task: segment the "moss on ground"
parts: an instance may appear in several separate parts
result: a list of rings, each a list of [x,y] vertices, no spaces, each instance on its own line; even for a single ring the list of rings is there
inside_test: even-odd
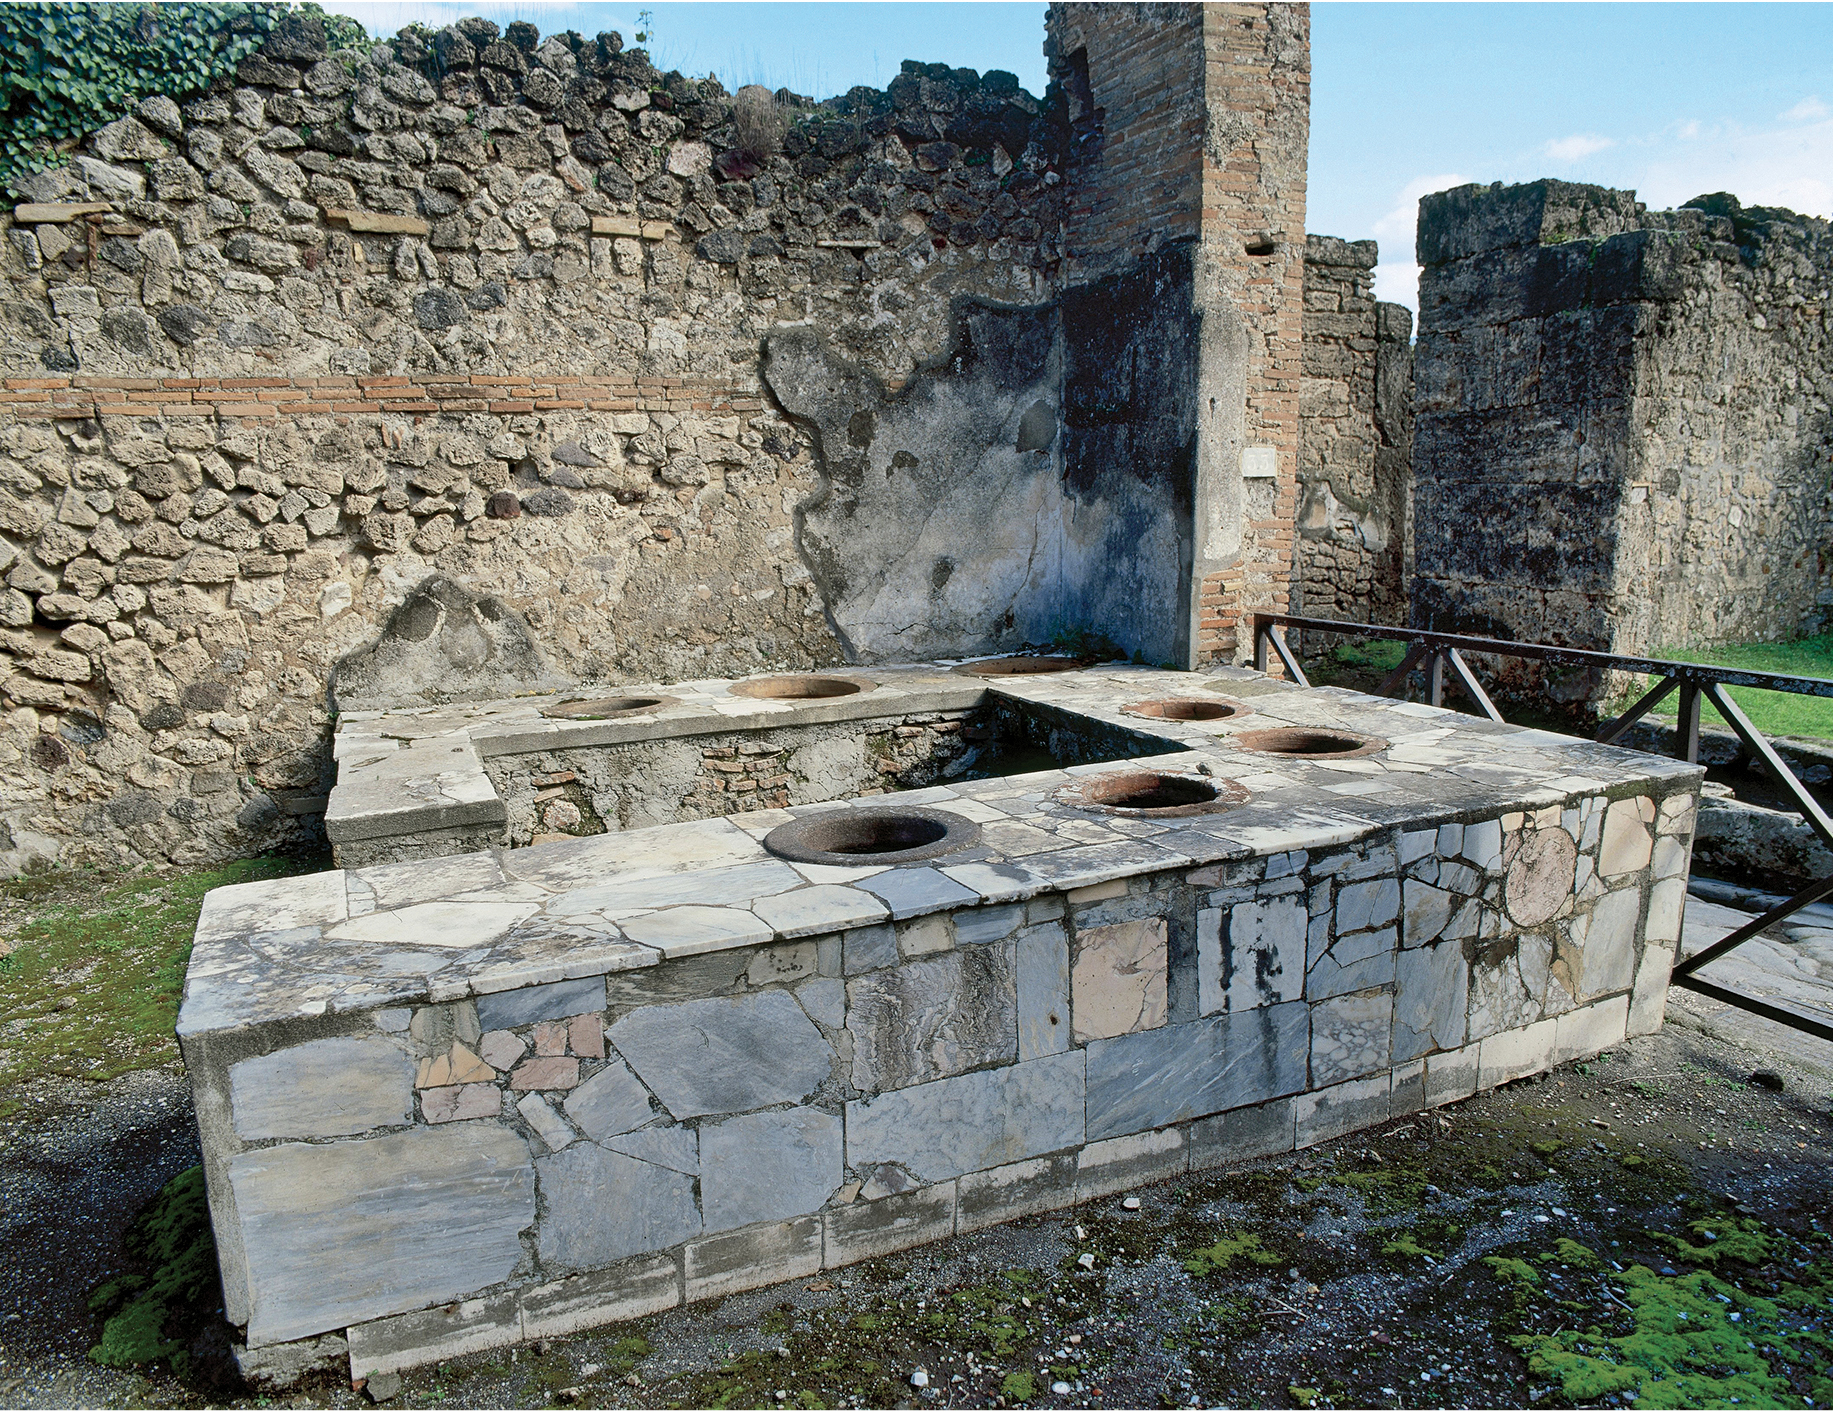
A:
[[[1560,1298],[1521,1255],[1489,1257],[1484,1263],[1510,1289],[1523,1330],[1510,1340],[1526,1357],[1530,1374],[1553,1383],[1556,1396],[1583,1406],[1609,1397],[1639,1408],[1744,1407],[1824,1407],[1833,1396],[1833,1340],[1827,1313],[1833,1306],[1833,1249],[1818,1230],[1805,1240],[1742,1216],[1693,1221],[1688,1230],[1716,1241],[1703,1247],[1667,1232],[1648,1232],[1649,1239],[1696,1269],[1652,1268],[1642,1263],[1608,1269],[1590,1249],[1566,1239],[1532,1259],[1564,1270]]]
[[[1193,1276],[1206,1276],[1225,1269],[1237,1258],[1258,1266],[1279,1266],[1286,1258],[1277,1251],[1264,1248],[1258,1235],[1250,1231],[1222,1236],[1212,1245],[1195,1251],[1183,1261],[1183,1268]]]
[[[174,1028],[194,930],[204,894],[216,887],[313,871],[328,865],[323,858],[267,856],[198,872],[111,880],[100,876],[52,873],[6,883],[0,893],[10,913],[27,912],[29,917],[6,937],[0,957],[0,1118],[18,1108],[17,1089],[29,1081],[50,1076],[101,1082],[132,1070],[178,1065]]]
[[[165,1361],[180,1378],[189,1373],[191,1339],[203,1321],[215,1315],[221,1304],[218,1270],[202,1166],[185,1170],[165,1185],[131,1223],[124,1238],[125,1253],[143,1269],[106,1282],[90,1294],[89,1309],[103,1319],[100,1341],[88,1351],[93,1361],[117,1368]]]

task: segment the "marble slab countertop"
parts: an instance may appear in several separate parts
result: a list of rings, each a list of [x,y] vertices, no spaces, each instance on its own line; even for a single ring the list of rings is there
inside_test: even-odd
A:
[[[486,775],[486,758],[550,750],[597,747],[737,731],[810,725],[971,708],[987,700],[988,680],[951,672],[946,664],[923,664],[796,674],[860,678],[875,688],[857,695],[807,700],[772,700],[732,695],[735,679],[577,689],[565,693],[397,711],[363,710],[341,714],[333,749],[339,773],[325,812],[327,836],[335,842],[387,837],[430,829],[504,821],[507,812]],[[543,711],[559,703],[593,696],[664,699],[655,709],[609,719],[569,719],[544,716]]]
[[[1247,804],[1217,814],[1151,819],[1102,814],[1058,803],[1057,791],[1090,775],[1139,769],[1136,758],[477,853],[220,888],[204,900],[178,1028],[187,1035],[395,1005],[441,1001],[655,965],[667,959],[821,934],[1227,860],[1342,844],[1395,825],[1422,827],[1506,809],[1536,809],[1592,795],[1696,788],[1699,767],[1582,740],[1333,688],[1294,689],[1245,671],[1197,675],[1116,664],[1072,673],[978,680],[929,670],[846,672],[886,681],[867,701],[908,681],[916,701],[966,689],[974,701],[1002,695],[1138,734],[1152,768],[1236,780],[1250,792]],[[846,867],[792,863],[766,852],[760,840],[774,826],[813,812],[923,805],[980,822],[976,845],[920,864]],[[475,756],[479,733],[569,726],[538,717],[544,698],[420,712],[366,713],[339,736],[340,760],[386,741]],[[1237,748],[1230,739],[1240,731],[1282,725],[1345,728],[1386,738],[1386,751],[1356,759],[1282,759]],[[1142,699],[1222,695],[1251,701],[1254,715],[1203,722],[1141,719],[1121,709]],[[777,724],[776,703],[747,701],[730,726]],[[669,696],[733,700],[715,683],[669,685]]]

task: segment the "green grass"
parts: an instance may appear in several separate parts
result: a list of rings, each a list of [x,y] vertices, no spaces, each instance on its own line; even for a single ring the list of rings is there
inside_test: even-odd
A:
[[[1787,642],[1768,642],[1681,649],[1658,649],[1647,654],[1655,660],[1690,661],[1747,670],[1833,680],[1833,632]],[[1764,735],[1833,738],[1833,698],[1819,698],[1746,687],[1729,687],[1729,695]],[[1675,692],[1649,713],[1671,720],[1677,716],[1678,696]],[[1710,724],[1725,725],[1722,716],[1708,703],[1703,703],[1702,720]],[[1633,696],[1617,704],[1618,711],[1628,704]]]
[[[1787,642],[1763,642],[1707,647],[1655,649],[1645,655],[1655,660],[1687,661],[1747,670],[1833,680],[1833,636],[1833,632]],[[1833,739],[1833,700],[1746,687],[1730,687],[1729,695],[1764,735]],[[1340,644],[1310,666],[1307,673],[1318,683],[1367,688],[1398,666],[1408,645],[1399,641],[1370,641],[1359,644]],[[1629,694],[1600,706],[1600,715],[1606,719],[1622,711],[1653,684],[1653,678],[1639,677],[1640,685]],[[1672,721],[1678,713],[1678,692],[1648,714]],[[1709,703],[1703,703],[1703,721],[1713,725],[1728,725]],[[1509,711],[1511,721],[1530,724],[1522,710]],[[1462,705],[1461,695],[1448,689],[1447,704]]]
[[[131,1070],[178,1064],[174,1027],[194,930],[204,894],[215,887],[314,871],[324,866],[320,858],[262,857],[199,872],[118,879],[55,872],[4,885],[8,913],[29,916],[0,943],[11,950],[0,958],[0,1117],[16,1108],[19,1085],[47,1076],[103,1081]]]

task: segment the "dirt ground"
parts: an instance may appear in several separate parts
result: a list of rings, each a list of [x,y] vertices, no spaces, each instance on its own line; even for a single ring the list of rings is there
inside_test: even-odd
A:
[[[388,1400],[399,1406],[935,1406],[1827,1406],[1833,1386],[1833,1045],[1792,1035],[1783,1051],[1741,1018],[1679,997],[1665,1029],[1589,1062],[1279,1160],[1168,1182],[1078,1208],[806,1280],[512,1352],[475,1356],[408,1373]],[[232,1397],[179,1379],[164,1367],[102,1369],[85,1356],[97,1333],[86,1295],[124,1265],[119,1236],[140,1204],[197,1158],[187,1091],[176,1075],[140,1072],[96,1086],[56,1079],[34,1084],[0,1136],[0,1406],[354,1406],[369,1399],[330,1376],[286,1394]],[[1772,1070],[1780,1090],[1750,1082],[1756,1069]]]

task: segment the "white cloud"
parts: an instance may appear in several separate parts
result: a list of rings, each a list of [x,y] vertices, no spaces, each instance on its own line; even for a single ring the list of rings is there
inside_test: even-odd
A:
[[[1413,312],[1417,324],[1418,286],[1420,266],[1411,262],[1403,264],[1382,262],[1377,265],[1374,272],[1374,295],[1379,300],[1403,305]]]
[[[1833,116],[1833,110],[1817,96],[1810,96],[1778,116],[1784,121],[1813,121]]]
[[[1559,162],[1576,162],[1616,145],[1614,140],[1594,134],[1580,134],[1547,142],[1543,149],[1544,155],[1551,160]]]
[[[1682,148],[1658,138],[1639,145],[1642,161],[1626,163],[1609,177],[1612,185],[1631,186],[1652,209],[1669,208],[1703,193],[1728,190],[1746,205],[1778,206],[1820,217],[1833,216],[1833,113],[1817,121],[1755,130],[1729,124],[1703,130]]]
[[[1419,266],[1413,262],[1419,200],[1424,196],[1469,183],[1472,179],[1457,172],[1416,177],[1406,183],[1396,195],[1393,206],[1371,227],[1382,251],[1375,272],[1375,292],[1378,299],[1405,305],[1417,315],[1417,287]]]

